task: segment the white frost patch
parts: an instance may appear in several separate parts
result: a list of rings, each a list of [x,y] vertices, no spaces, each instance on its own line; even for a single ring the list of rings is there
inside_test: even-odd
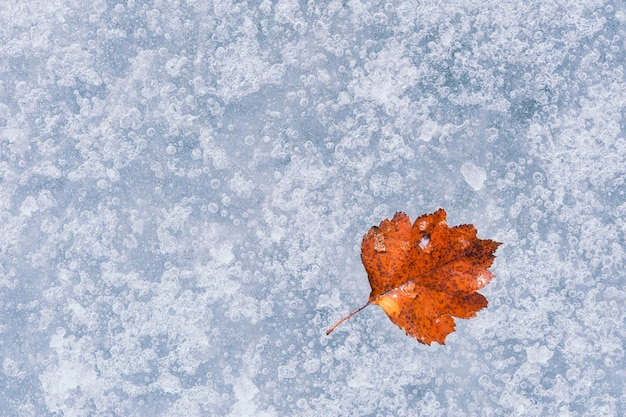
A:
[[[20,367],[18,363],[12,359],[10,358],[5,358],[2,364],[2,368],[5,375],[9,377],[22,377],[24,374],[24,372],[20,371]]]
[[[294,0],[280,0],[275,6],[275,11],[274,20],[280,23],[291,23],[295,21],[297,15],[301,10],[298,2]]]
[[[235,192],[237,196],[246,198],[250,197],[251,193],[254,188],[254,184],[251,180],[247,180],[240,172],[236,172],[233,176],[231,180],[229,185],[231,190]]]
[[[160,377],[156,385],[158,385],[164,392],[169,393],[177,394],[181,392],[182,388],[179,379],[175,376],[168,372],[164,372]]]
[[[43,211],[56,206],[57,204],[56,199],[52,195],[52,193],[48,190],[43,190],[38,193],[37,199],[37,208]]]
[[[426,119],[421,125],[419,138],[427,142],[428,142],[435,137],[437,137],[440,135],[441,131],[439,124],[435,121],[430,119]]]
[[[306,360],[302,365],[302,367],[307,374],[311,374],[315,373],[319,370],[321,362],[318,358],[313,358]]]
[[[273,417],[277,415],[274,409],[270,408],[260,411],[254,401],[255,396],[259,393],[259,389],[248,376],[241,376],[233,387],[234,394],[236,401],[228,417],[244,417],[248,416]]]
[[[484,182],[486,179],[486,171],[481,167],[477,166],[471,162],[467,161],[462,165],[460,170],[465,180],[475,191],[479,191],[483,186]]]
[[[297,372],[298,361],[296,359],[292,359],[285,365],[278,366],[277,372],[277,376],[279,380],[288,379],[292,379],[296,377],[298,373]]]
[[[33,173],[35,174],[57,179],[61,177],[62,173],[60,169],[55,166],[51,161],[43,161],[36,165],[33,169]]]
[[[39,209],[35,197],[31,196],[27,196],[20,207],[20,213],[26,216],[30,216]]]
[[[218,74],[217,82],[221,97],[226,103],[259,91],[262,85],[280,83],[284,73],[284,67],[279,64],[272,65],[266,61],[266,57],[260,55],[261,49],[256,39],[242,37],[225,47],[218,47],[215,53],[216,70]]]
[[[539,346],[535,345],[526,349],[528,361],[530,363],[534,363],[543,365],[547,364],[548,360],[553,356],[553,351],[549,350],[546,346]]]
[[[371,368],[366,366],[362,366],[357,368],[348,377],[346,382],[349,387],[355,389],[365,389],[374,388],[375,378],[373,378]]]
[[[165,65],[165,68],[168,74],[173,77],[178,77],[183,67],[189,60],[185,57],[175,57],[168,60]]]
[[[219,264],[226,265],[230,263],[234,259],[234,255],[232,251],[233,245],[229,243],[214,247],[210,249],[210,253],[214,260]]]
[[[21,129],[14,127],[6,127],[4,128],[0,128],[0,142],[4,142],[10,151],[21,157],[30,149],[29,141],[26,133]]]
[[[85,325],[90,330],[95,330],[97,327],[97,320],[95,316],[82,306],[74,299],[69,299],[67,303],[67,308],[72,312],[72,318],[73,322],[78,324]]]
[[[83,364],[63,360],[59,362],[58,367],[44,373],[40,378],[41,383],[45,394],[45,400],[49,411],[54,412],[62,411],[68,416],[80,416],[79,411],[75,411],[65,406],[65,401],[73,394],[73,390],[80,386],[84,391],[92,391],[89,389],[84,389],[88,386],[94,386],[96,383],[96,375],[94,371]]]
[[[354,80],[350,84],[350,88],[354,93],[354,97],[368,99],[382,106],[388,114],[392,114],[408,106],[408,98],[402,97],[407,89],[416,85],[419,77],[418,71],[409,58],[405,57],[406,47],[393,39],[380,51],[375,59],[367,62],[364,67],[365,71],[359,67],[354,73]]]
[[[246,376],[240,378],[233,388],[235,397],[237,401],[234,406],[229,416],[249,416],[256,415],[256,407],[252,402],[256,394],[258,394],[259,390],[253,382]]]
[[[330,295],[321,294],[318,302],[316,308],[317,310],[325,308],[331,308],[335,309],[341,307],[341,302],[339,298],[339,292],[337,289],[333,289]]]

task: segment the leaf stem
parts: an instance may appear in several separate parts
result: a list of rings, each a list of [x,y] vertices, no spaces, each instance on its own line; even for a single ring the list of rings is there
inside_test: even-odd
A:
[[[341,319],[337,322],[330,328],[326,331],[327,336],[328,335],[337,327],[345,321],[347,320],[371,304],[371,302],[369,302],[364,305],[349,314]]]

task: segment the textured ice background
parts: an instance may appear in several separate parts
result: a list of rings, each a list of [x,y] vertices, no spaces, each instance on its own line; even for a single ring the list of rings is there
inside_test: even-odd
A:
[[[0,416],[622,416],[626,411],[625,204],[626,154],[626,7],[623,1],[574,0],[404,1],[141,1],[4,0],[0,12]],[[472,320],[460,320],[444,346],[419,344],[393,325],[378,307],[370,307],[326,337],[327,326],[366,300],[370,290],[360,260],[360,240],[368,228],[401,209],[413,217],[444,206],[450,224],[475,223],[481,237],[503,241],[493,268],[498,277],[483,291],[491,305]]]

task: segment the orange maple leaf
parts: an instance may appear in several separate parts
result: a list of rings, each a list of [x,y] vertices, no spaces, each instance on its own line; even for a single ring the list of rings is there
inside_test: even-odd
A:
[[[484,296],[476,292],[488,284],[496,276],[488,270],[495,257],[494,252],[501,243],[476,237],[477,230],[471,223],[449,228],[446,222],[446,213],[442,208],[433,213],[422,215],[412,225],[408,216],[401,212],[396,213],[391,221],[387,219],[381,222],[379,227],[374,226],[363,238],[361,256],[372,290],[367,303],[340,320],[328,330],[328,335],[340,324],[371,304],[378,304],[396,325],[420,342],[429,345],[434,341],[443,344],[447,335],[455,330],[454,317],[467,319],[475,316],[476,312],[487,306],[488,302]]]

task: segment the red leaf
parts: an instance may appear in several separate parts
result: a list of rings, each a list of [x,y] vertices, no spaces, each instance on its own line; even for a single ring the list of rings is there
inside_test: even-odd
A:
[[[361,256],[372,290],[367,303],[339,321],[328,330],[328,335],[341,323],[371,304],[378,304],[395,324],[420,342],[430,345],[433,340],[443,345],[447,335],[455,330],[454,317],[469,319],[488,304],[484,296],[476,292],[488,284],[496,276],[488,270],[495,257],[494,252],[501,243],[477,238],[474,225],[462,225],[449,228],[446,223],[446,212],[439,208],[435,213],[421,216],[412,225],[407,214],[398,212],[392,220],[383,220],[378,227],[374,227],[363,237]]]

